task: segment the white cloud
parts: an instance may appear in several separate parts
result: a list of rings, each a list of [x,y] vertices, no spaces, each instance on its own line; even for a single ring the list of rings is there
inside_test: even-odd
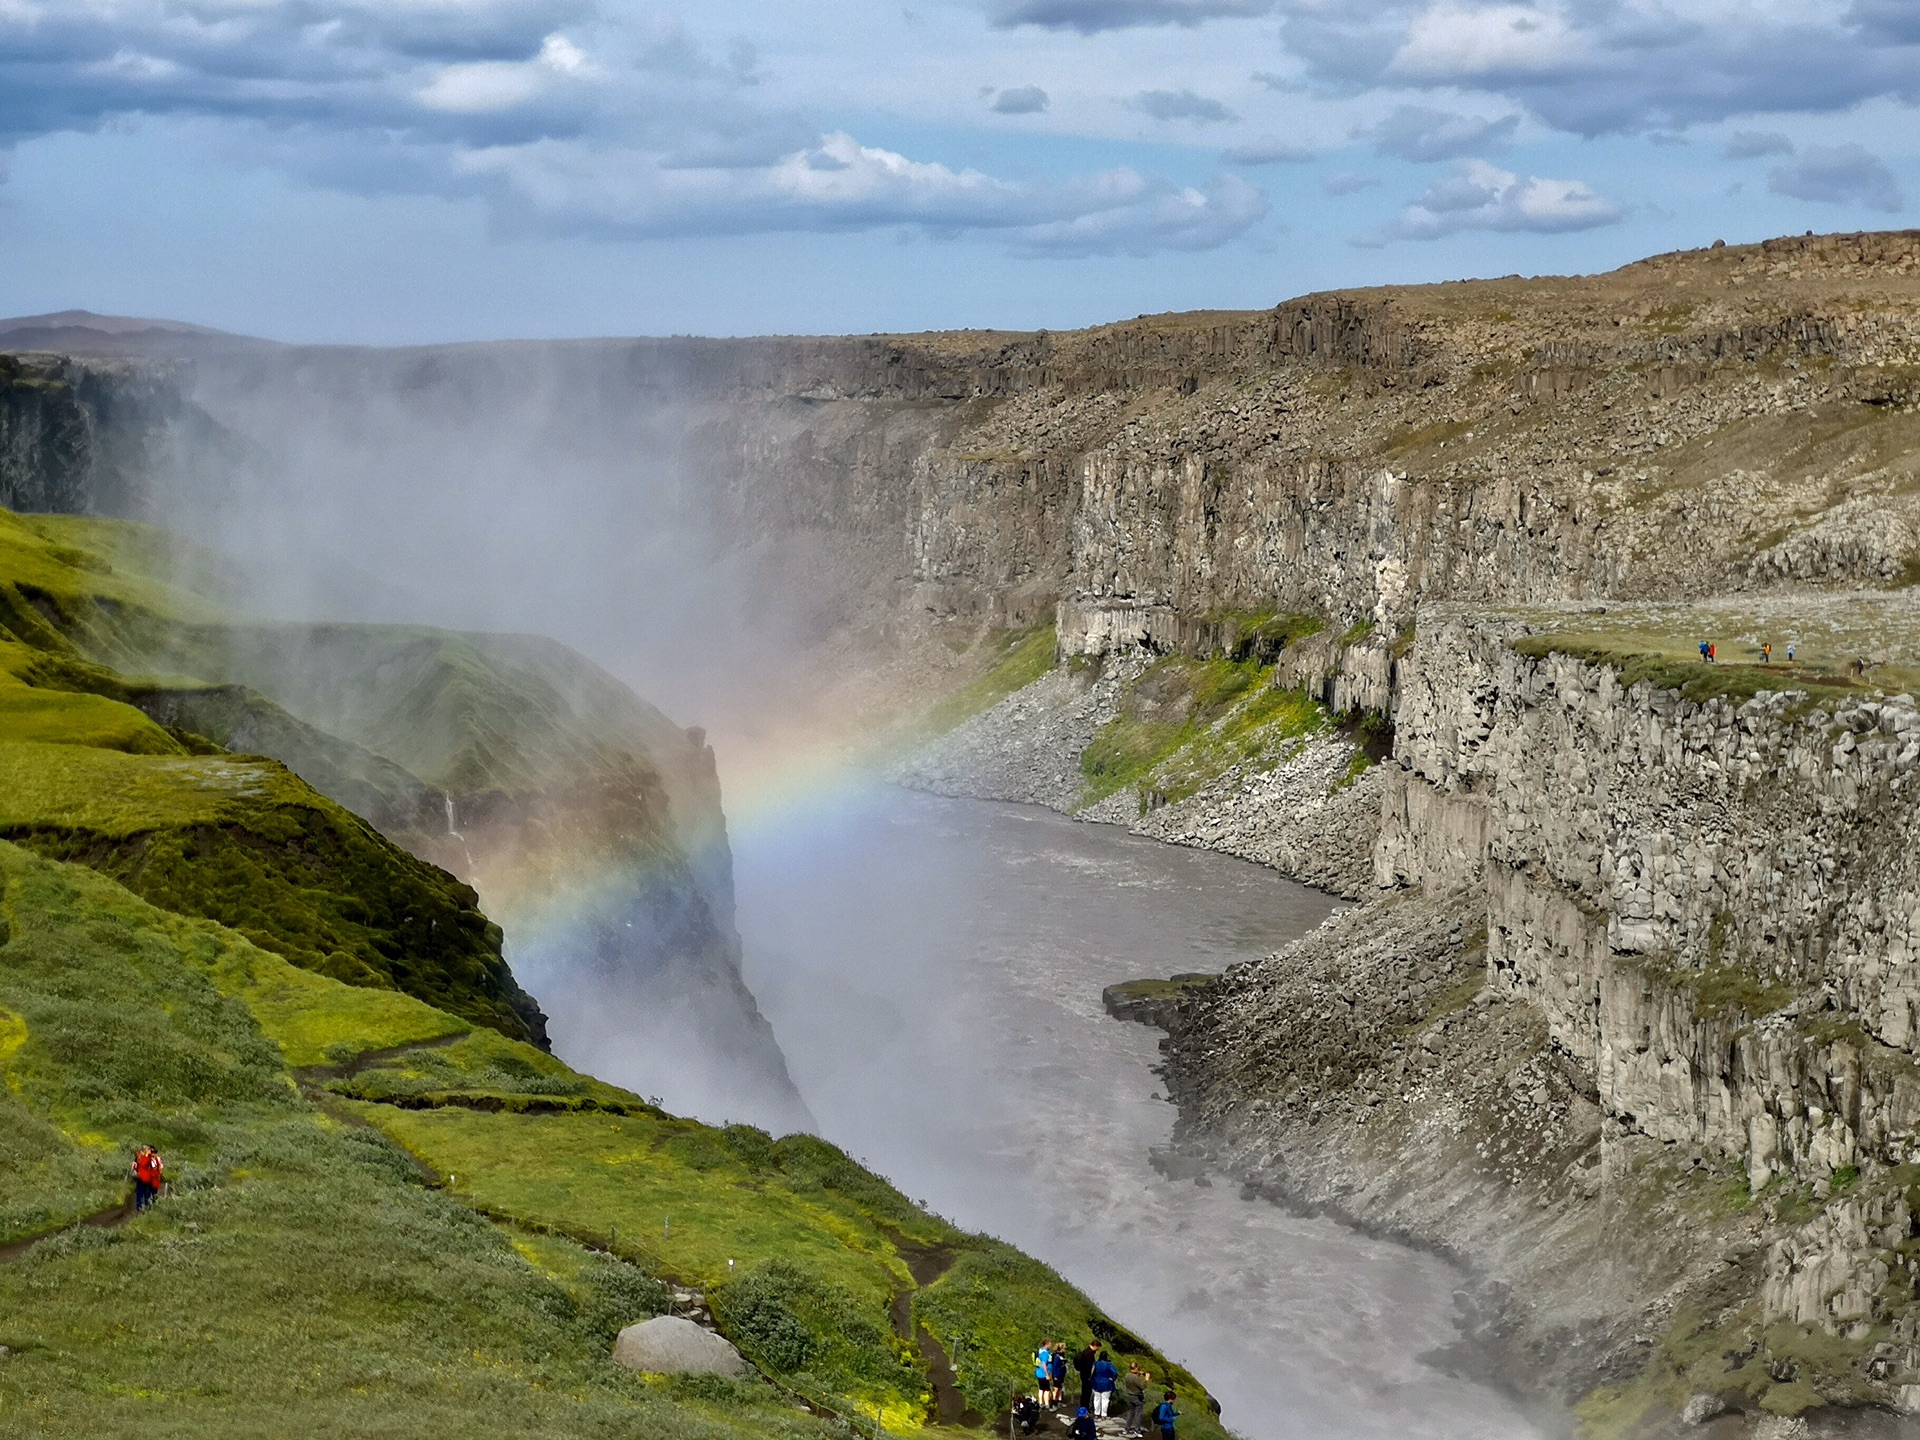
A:
[[[1471,83],[1495,77],[1560,73],[1587,56],[1588,39],[1576,33],[1565,16],[1531,5],[1507,4],[1473,8],[1449,3],[1433,7],[1417,15],[1407,29],[1404,40],[1386,69],[1391,77],[1452,84]]]
[[[1031,114],[1044,112],[1049,106],[1050,98],[1047,92],[1039,86],[1026,86],[1001,89],[993,98],[990,108],[998,114]]]
[[[489,187],[505,213],[544,228],[583,233],[641,237],[757,230],[839,230],[906,225],[934,234],[989,232],[1025,253],[1148,253],[1163,249],[1203,249],[1231,241],[1265,216],[1267,203],[1258,189],[1227,175],[1205,190],[1177,187],[1124,167],[1054,183],[1009,182],[975,170],[924,162],[835,133],[762,167],[665,168],[643,152],[554,139],[463,154],[456,162],[462,174]]]
[[[1737,131],[1729,136],[1723,148],[1723,156],[1728,159],[1737,160],[1792,154],[1795,148],[1788,136],[1778,132]]]
[[[1251,167],[1278,164],[1296,164],[1312,160],[1314,151],[1302,142],[1267,137],[1230,148],[1222,152],[1223,158],[1232,164]]]
[[[1619,221],[1624,211],[1580,181],[1516,175],[1479,159],[1460,163],[1448,178],[1437,183],[1409,204],[1390,228],[1376,239],[1432,240],[1466,231],[1526,232],[1548,234],[1585,230]]]
[[[597,71],[584,52],[565,37],[556,33],[546,37],[538,54],[525,62],[488,61],[444,66],[429,83],[415,93],[420,103],[431,109],[460,114],[476,114],[511,109],[537,98],[556,80],[591,78]]]
[[[1217,246],[1244,232],[1266,213],[1261,192],[1230,176],[1193,189],[1128,169],[1020,182],[863,143],[810,115],[812,93],[769,82],[756,47],[743,37],[703,41],[677,21],[589,0],[0,0],[0,143],[133,115],[202,116],[221,126],[228,149],[329,187],[376,194],[423,193],[482,199],[507,228],[627,236],[909,227],[936,234],[983,233],[1026,253],[1135,252]],[[1174,23],[1261,8],[1267,0],[1131,0]],[[1046,90],[1034,85],[1000,91],[992,106],[1006,114],[1037,114],[1049,105]],[[1226,107],[1190,92],[1168,92],[1175,109],[1191,120],[1226,119]]]

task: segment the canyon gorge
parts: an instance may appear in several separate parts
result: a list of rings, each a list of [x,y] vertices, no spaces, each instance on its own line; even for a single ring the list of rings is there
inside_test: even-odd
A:
[[[787,712],[821,751],[943,794],[1030,803],[1257,862],[1351,903],[1279,952],[1181,983],[1152,1007],[1180,1117],[1171,1164],[1213,1169],[1271,1201],[1437,1250],[1469,1270],[1475,1305],[1455,1361],[1592,1435],[1911,1434],[1920,1403],[1920,801],[1920,232],[1795,237],[1653,257],[1602,276],[1497,279],[1315,295],[1256,312],[1153,316],[1077,333],[521,342],[381,350],[293,345],[53,316],[1,332],[0,507],[151,519],[241,559],[229,582],[267,606],[372,626],[399,604],[475,638],[361,635],[350,686],[320,662],[338,635],[301,630],[313,663],[281,664],[288,636],[145,635],[150,666],[248,688],[285,714],[217,722],[349,805],[294,755],[305,724],[394,763],[392,836],[513,910],[581,885],[573,855],[636,854],[572,950],[605,955],[637,915],[737,1034],[760,1035],[768,1093],[789,1086],[741,971],[710,740],[614,694],[598,669],[504,636],[549,604],[560,636],[686,718]],[[548,727],[538,745],[477,770],[425,740],[397,755],[386,690],[481,664],[517,674]]]

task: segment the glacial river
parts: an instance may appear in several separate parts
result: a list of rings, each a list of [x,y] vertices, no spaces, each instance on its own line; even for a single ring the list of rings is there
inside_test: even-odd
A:
[[[1500,1394],[1445,1374],[1420,1358],[1456,1339],[1458,1274],[1435,1258],[1239,1197],[1236,1185],[1167,1180],[1149,1165],[1149,1149],[1168,1140],[1175,1114],[1155,1073],[1160,1032],[1110,1019],[1099,1004],[1103,985],[1140,976],[1211,970],[1266,953],[1321,921],[1336,902],[1246,862],[1165,845],[1025,807],[948,800],[873,786],[783,822],[760,822],[734,837],[747,978],[774,1026],[798,1086],[829,1138],[961,1226],[995,1234],[1052,1263],[1113,1315],[1195,1370],[1223,1404],[1223,1420],[1247,1439],[1507,1440],[1535,1433]]]

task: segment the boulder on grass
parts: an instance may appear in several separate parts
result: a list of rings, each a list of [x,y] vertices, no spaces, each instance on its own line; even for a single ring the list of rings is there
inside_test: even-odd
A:
[[[737,1350],[725,1338],[681,1317],[659,1316],[623,1329],[618,1336],[611,1356],[617,1364],[634,1371],[659,1374],[706,1374],[737,1375],[747,1368]]]

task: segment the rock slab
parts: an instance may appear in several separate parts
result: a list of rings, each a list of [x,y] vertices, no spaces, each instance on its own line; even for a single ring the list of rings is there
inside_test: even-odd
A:
[[[746,1367],[738,1351],[725,1338],[681,1317],[659,1316],[622,1329],[616,1340],[612,1357],[617,1364],[636,1372],[662,1374],[708,1374],[737,1375]]]

